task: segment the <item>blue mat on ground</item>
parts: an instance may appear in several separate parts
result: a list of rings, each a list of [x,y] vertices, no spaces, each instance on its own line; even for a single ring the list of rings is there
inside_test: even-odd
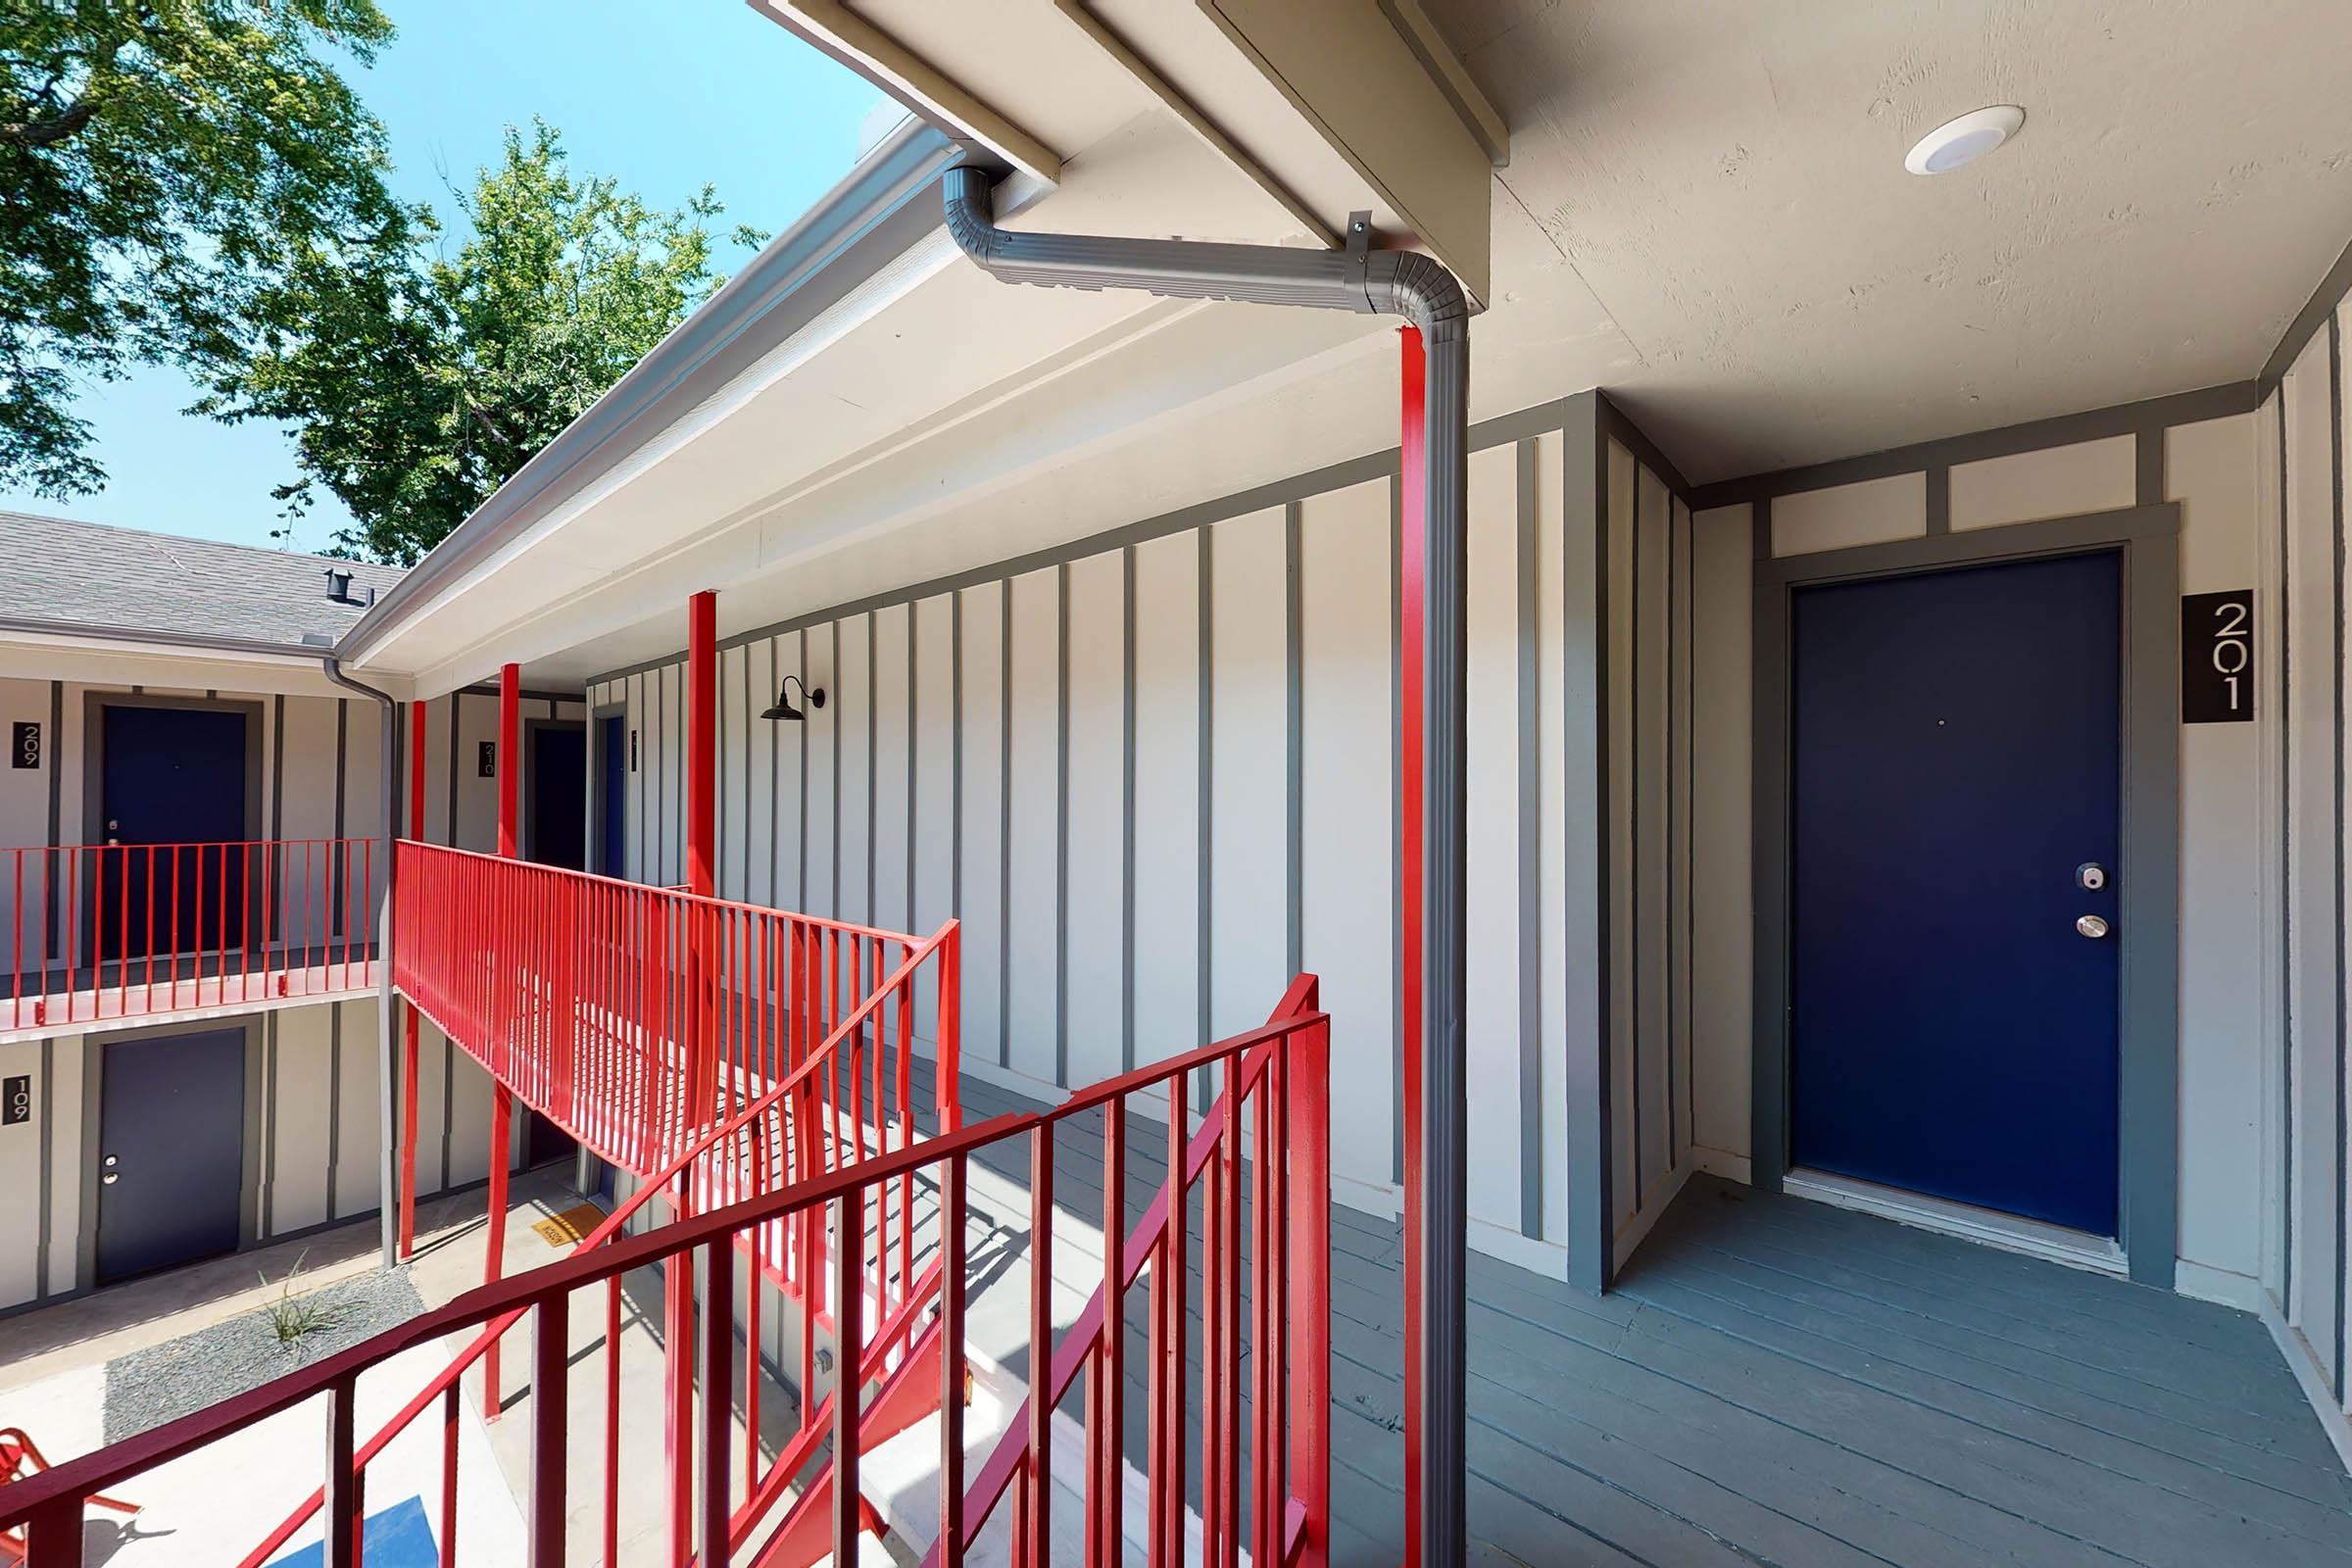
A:
[[[414,1495],[379,1512],[367,1516],[364,1522],[362,1559],[371,1568],[439,1568],[439,1558],[420,1497]],[[315,1544],[273,1559],[270,1568],[324,1568],[323,1544]]]

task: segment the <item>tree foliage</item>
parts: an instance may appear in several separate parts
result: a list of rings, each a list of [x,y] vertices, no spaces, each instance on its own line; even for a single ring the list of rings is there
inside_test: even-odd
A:
[[[383,233],[404,220],[384,190],[384,133],[327,60],[335,54],[365,63],[393,33],[373,0],[0,0],[0,481],[56,496],[96,490],[105,478],[73,403],[78,383],[118,377],[134,362],[176,364],[201,371],[239,355],[250,306],[279,279],[286,255]]]
[[[500,160],[455,199],[466,238],[448,253],[441,224],[421,207],[406,215],[405,226],[351,243],[311,240],[291,249],[282,280],[255,302],[256,348],[215,376],[200,410],[230,419],[265,416],[296,426],[298,477],[277,492],[298,515],[323,486],[349,509],[357,524],[336,537],[339,552],[410,564],[449,532],[619,377],[717,286],[711,226],[723,209],[709,185],[678,210],[656,212],[608,177],[573,175],[556,130],[536,121],[528,133],[510,127]],[[761,236],[738,227],[733,242],[756,245]]]

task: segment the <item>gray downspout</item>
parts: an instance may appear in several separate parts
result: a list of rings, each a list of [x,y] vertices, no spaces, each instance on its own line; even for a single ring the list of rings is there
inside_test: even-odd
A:
[[[395,1124],[395,1094],[396,1062],[392,970],[393,936],[391,910],[397,838],[395,786],[397,730],[396,704],[389,695],[344,674],[336,657],[326,656],[321,662],[328,680],[373,700],[379,705],[381,734],[379,745],[379,796],[385,851],[383,902],[378,911],[379,1017],[378,1109],[379,1127],[379,1226],[382,1265],[389,1269],[398,1263],[398,1228],[397,1152],[400,1131]]]
[[[1346,251],[1006,231],[994,223],[992,180],[982,169],[961,166],[942,176],[947,227],[961,249],[991,274],[1004,281],[1086,289],[1130,288],[1161,295],[1400,316],[1420,330],[1426,356],[1426,534],[1424,980],[1422,1031],[1422,1139],[1425,1187],[1420,1240],[1425,1291],[1418,1355],[1423,1403],[1420,1560],[1434,1568],[1452,1568],[1465,1560],[1466,1077],[1464,1064],[1466,973],[1466,480],[1469,303],[1445,267],[1420,253],[1369,250],[1369,215],[1353,215]]]

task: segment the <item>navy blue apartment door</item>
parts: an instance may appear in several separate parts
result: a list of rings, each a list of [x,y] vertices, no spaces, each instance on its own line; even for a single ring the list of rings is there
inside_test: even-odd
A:
[[[96,1268],[101,1285],[226,1251],[239,1246],[241,1216],[245,1036],[242,1026],[102,1044],[101,1054]]]
[[[101,843],[90,908],[100,954],[109,958],[209,952],[265,942],[269,933],[247,930],[246,892],[266,874],[260,849],[246,847],[248,714],[239,710],[109,704],[102,709]]]
[[[2113,1237],[2118,1214],[2120,722],[2121,558],[2105,553],[1811,587],[1794,595],[1791,634],[1790,1152],[1792,1164]]]

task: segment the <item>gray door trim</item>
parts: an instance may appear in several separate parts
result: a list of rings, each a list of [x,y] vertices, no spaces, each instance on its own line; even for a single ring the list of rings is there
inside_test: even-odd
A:
[[[626,867],[602,865],[605,840],[603,829],[605,811],[625,808],[625,804],[607,801],[604,773],[607,760],[603,754],[603,737],[606,719],[616,717],[622,720],[624,754],[628,724],[628,704],[609,701],[592,705],[586,726],[585,744],[587,767],[589,850],[590,871],[611,878],[625,878]]]
[[[1886,577],[1965,565],[2114,550],[2122,555],[2124,648],[2120,908],[2120,1241],[2135,1281],[2172,1288],[2177,1246],[2179,828],[2179,506],[2164,504],[1755,562],[1753,636],[1754,1023],[1753,1027],[1752,1181],[1777,1193],[1788,1168],[1789,632],[1792,593],[1800,586]]]

